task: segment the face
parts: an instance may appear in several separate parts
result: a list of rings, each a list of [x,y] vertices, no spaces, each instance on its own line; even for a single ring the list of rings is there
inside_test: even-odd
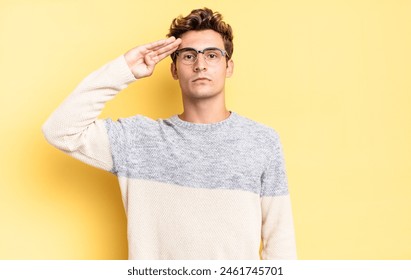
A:
[[[209,65],[205,60],[203,54],[198,54],[197,61],[192,65],[182,64],[178,56],[176,62],[171,65],[171,71],[174,79],[179,80],[180,87],[183,95],[183,99],[203,99],[215,97],[220,95],[224,95],[225,79],[231,76],[233,71],[233,60],[228,61],[223,57],[217,64]],[[209,47],[216,47],[224,50],[224,43],[221,35],[213,30],[202,30],[200,31],[188,31],[181,36],[182,41],[178,49],[187,48],[193,48],[198,50],[202,50]]]

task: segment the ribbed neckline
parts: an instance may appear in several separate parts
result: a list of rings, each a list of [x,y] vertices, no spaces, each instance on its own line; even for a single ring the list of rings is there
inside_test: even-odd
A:
[[[230,116],[227,118],[219,122],[206,124],[194,123],[185,121],[181,119],[180,119],[178,115],[173,115],[173,116],[169,118],[170,122],[174,124],[175,125],[189,129],[196,130],[206,131],[207,130],[212,130],[227,126],[233,123],[236,118],[238,118],[238,115],[234,112],[230,111]]]

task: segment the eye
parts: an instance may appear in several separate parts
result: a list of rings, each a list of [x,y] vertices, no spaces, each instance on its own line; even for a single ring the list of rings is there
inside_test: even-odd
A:
[[[191,52],[186,52],[182,53],[182,56],[183,60],[188,61],[194,61],[196,58],[196,54],[195,54]]]
[[[211,60],[215,60],[215,59],[219,58],[219,53],[214,51],[210,51],[212,52],[206,52],[206,55],[207,59]]]

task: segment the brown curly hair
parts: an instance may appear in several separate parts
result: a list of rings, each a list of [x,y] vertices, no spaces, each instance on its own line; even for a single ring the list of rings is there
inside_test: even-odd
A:
[[[217,32],[222,36],[224,44],[225,50],[227,51],[228,59],[232,58],[233,50],[233,34],[232,29],[230,25],[223,21],[223,16],[218,12],[214,12],[210,9],[205,7],[206,8],[192,10],[190,14],[185,17],[181,16],[181,15],[173,20],[170,26],[169,32],[166,37],[174,36],[176,38],[180,38],[185,32],[194,30],[198,31],[211,29]],[[171,56],[174,63],[175,61],[176,57],[174,53]]]

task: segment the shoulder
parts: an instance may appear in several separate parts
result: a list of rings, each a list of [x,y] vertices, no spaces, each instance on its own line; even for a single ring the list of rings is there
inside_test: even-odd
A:
[[[157,131],[158,129],[160,120],[157,121],[145,116],[141,115],[136,115],[134,116],[125,118],[121,118],[117,120],[108,119],[104,119],[107,130],[113,132],[120,132],[127,134],[133,134],[137,132],[142,133],[140,132],[144,132]]]
[[[275,129],[265,124],[258,122],[246,117],[236,114],[237,121],[236,124],[237,129],[242,131],[241,135],[247,136],[256,140],[263,143],[272,144],[279,141],[279,135]]]

